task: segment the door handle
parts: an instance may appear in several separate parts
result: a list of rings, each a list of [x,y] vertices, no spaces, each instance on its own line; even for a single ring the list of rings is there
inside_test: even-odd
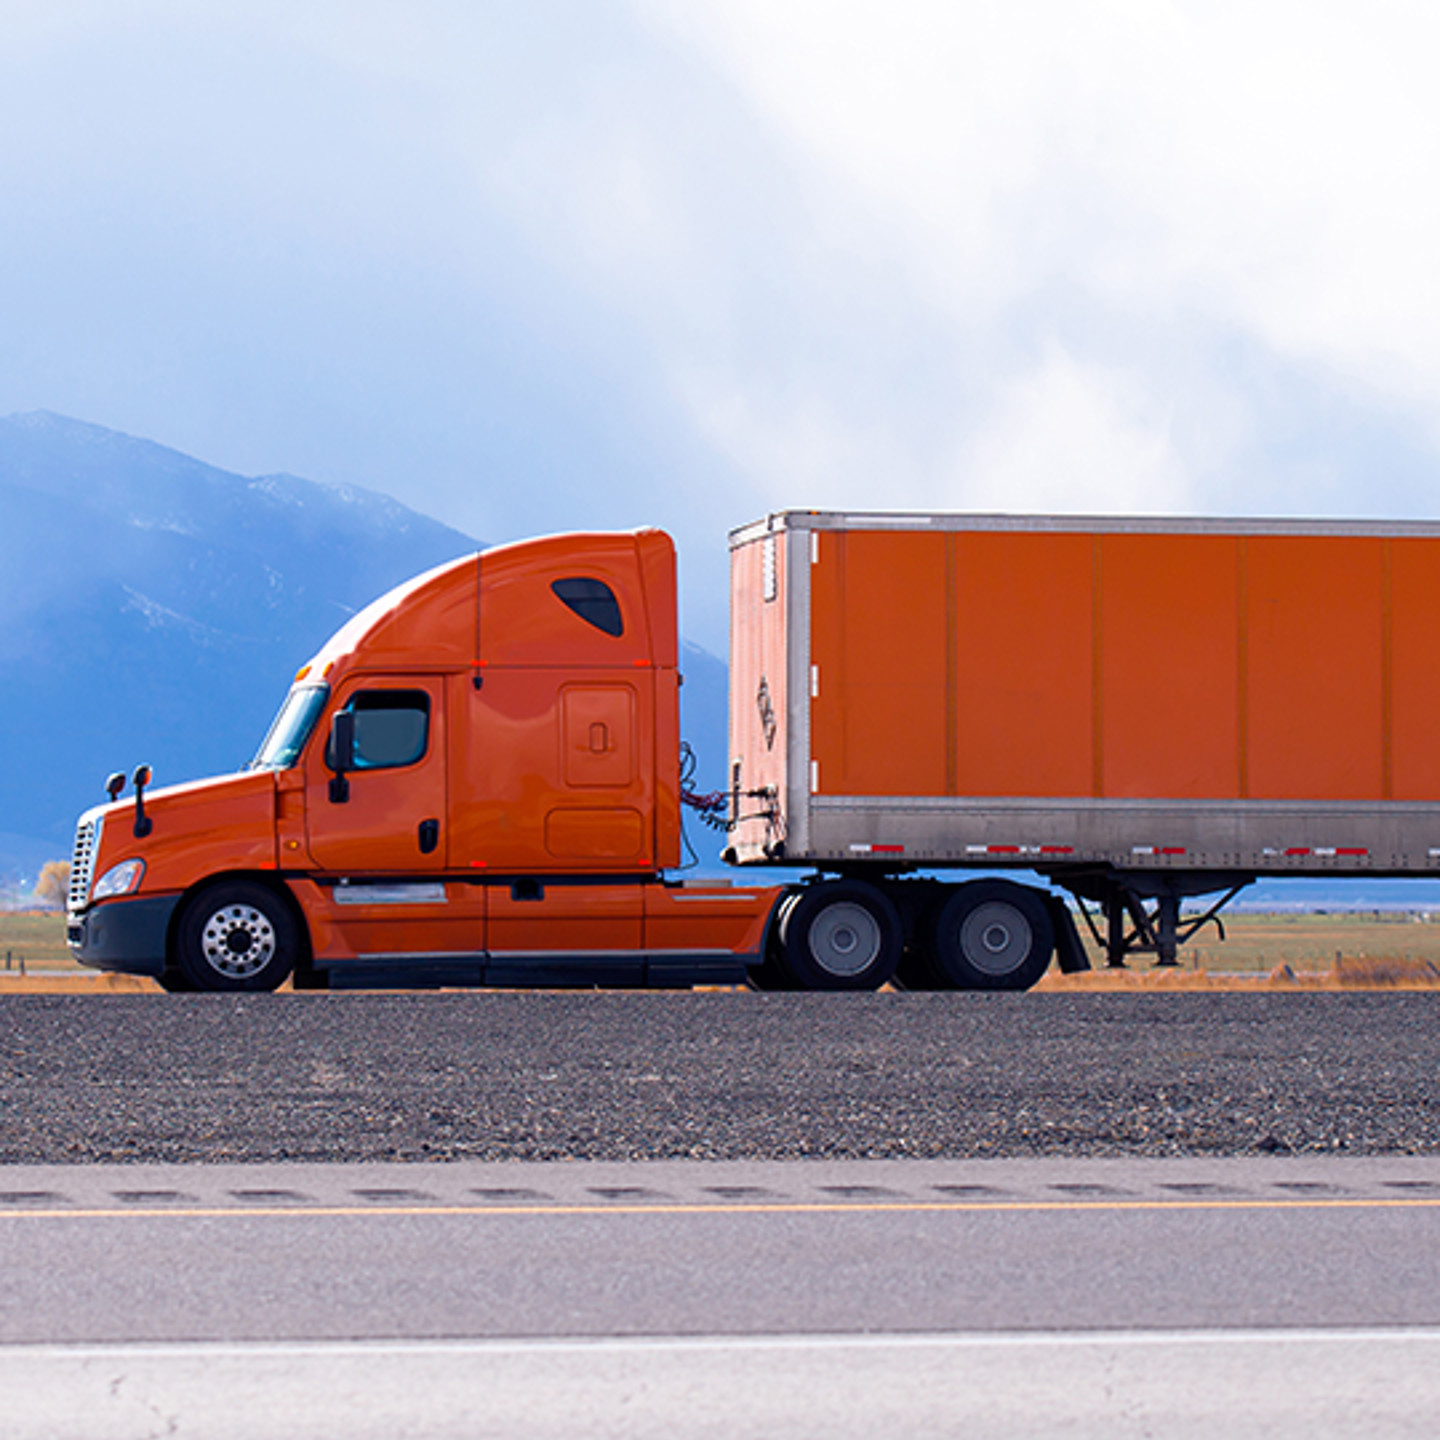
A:
[[[418,840],[419,848],[422,854],[429,854],[435,851],[438,845],[440,830],[440,823],[438,819],[430,818],[420,822],[418,828]]]

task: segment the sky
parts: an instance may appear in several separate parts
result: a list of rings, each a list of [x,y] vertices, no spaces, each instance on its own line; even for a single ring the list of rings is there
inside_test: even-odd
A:
[[[1439,8],[1413,2],[1046,0],[392,0],[0,0],[0,414],[42,407],[146,437],[247,475],[280,471],[378,489],[489,542],[561,529],[663,524],[681,544],[686,630],[724,652],[727,529],[780,507],[1425,517],[1440,514],[1440,185]]]

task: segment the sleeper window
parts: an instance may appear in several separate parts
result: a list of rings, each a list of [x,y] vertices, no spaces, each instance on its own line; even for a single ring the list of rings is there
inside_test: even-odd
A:
[[[571,577],[553,581],[551,587],[553,593],[571,610],[582,619],[609,636],[616,637],[623,635],[624,625],[618,601],[612,589],[603,581],[588,577]]]

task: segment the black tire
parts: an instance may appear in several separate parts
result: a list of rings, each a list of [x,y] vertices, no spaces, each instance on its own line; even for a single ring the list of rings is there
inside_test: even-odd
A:
[[[175,959],[181,979],[198,991],[239,992],[274,991],[291,972],[299,955],[299,930],[291,911],[282,898],[261,884],[236,880],[216,885],[197,894],[188,903],[177,926]]]
[[[158,977],[157,982],[166,993],[193,993],[197,987],[184,975],[180,971],[168,969]]]
[[[789,908],[779,918],[778,928],[785,968],[797,988],[809,990],[860,991],[876,990],[893,976],[901,954],[904,933],[894,904],[875,887],[858,881],[841,880],[816,883],[798,894]]]
[[[781,936],[789,914],[800,898],[802,891],[791,891],[780,900],[767,936],[766,951],[762,963],[749,969],[747,978],[750,988],[763,992],[793,992],[800,987],[786,965]]]
[[[1003,880],[978,880],[957,886],[932,915],[928,937],[928,959],[937,976],[957,988],[971,990],[1027,990],[1037,982],[1049,966],[1054,949],[1054,931],[1044,892]]]

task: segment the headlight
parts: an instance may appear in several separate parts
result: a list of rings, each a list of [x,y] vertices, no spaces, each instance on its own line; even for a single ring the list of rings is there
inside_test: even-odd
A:
[[[139,859],[133,859],[121,863],[111,868],[95,883],[91,898],[95,901],[129,893],[137,888],[144,873],[144,862]]]

